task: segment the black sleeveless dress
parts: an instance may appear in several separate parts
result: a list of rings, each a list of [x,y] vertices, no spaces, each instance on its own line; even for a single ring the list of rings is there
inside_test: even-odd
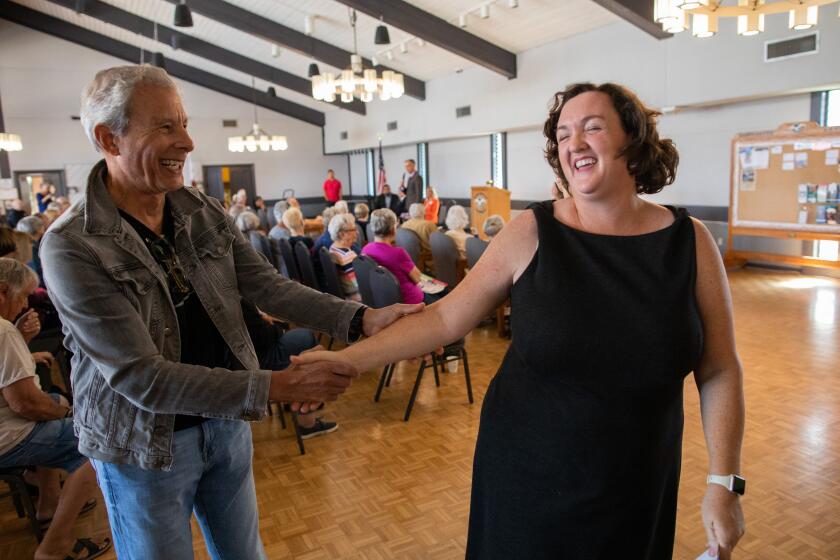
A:
[[[659,560],[672,558],[683,430],[683,380],[697,365],[703,347],[702,326],[695,300],[696,255],[693,223],[684,210],[671,208],[676,221],[665,229],[637,236],[597,235],[574,229],[554,219],[552,201],[531,205],[538,225],[539,247],[531,263],[512,288],[512,343],[485,396],[475,454],[467,555],[469,559]]]

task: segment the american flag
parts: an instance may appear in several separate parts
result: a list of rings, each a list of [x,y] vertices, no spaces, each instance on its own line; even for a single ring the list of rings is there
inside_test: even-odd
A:
[[[381,194],[383,186],[387,183],[386,176],[384,161],[382,154],[382,143],[380,138],[379,143],[379,171],[377,185],[377,194]]]

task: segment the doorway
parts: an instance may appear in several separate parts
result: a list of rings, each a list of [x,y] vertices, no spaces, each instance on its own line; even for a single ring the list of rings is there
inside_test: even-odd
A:
[[[20,197],[26,207],[28,212],[34,213],[39,211],[35,195],[36,193],[40,192],[41,185],[48,184],[55,186],[55,196],[67,196],[67,190],[64,170],[35,170],[31,171],[14,171],[14,183],[17,188]]]
[[[249,205],[253,205],[256,194],[254,164],[246,164],[242,165],[203,165],[203,174],[205,181],[206,194],[215,197],[227,205],[230,204],[231,198],[239,189],[244,189],[247,195]]]

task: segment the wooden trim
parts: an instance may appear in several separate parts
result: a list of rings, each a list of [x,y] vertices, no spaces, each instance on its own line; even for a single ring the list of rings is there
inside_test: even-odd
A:
[[[190,35],[185,34],[158,23],[157,28],[157,38],[160,43],[171,45],[172,38],[176,37],[179,42],[179,50],[197,55],[208,60],[256,77],[307,96],[311,96],[312,88],[310,80],[301,77],[241,55]],[[154,22],[99,0],[87,0],[82,4],[83,14],[152,39],[155,37]],[[358,100],[351,103],[334,102],[333,105],[362,115],[366,115],[365,104]],[[53,3],[76,11],[78,4],[77,0],[48,0]]]
[[[382,18],[385,22],[450,52],[511,79],[517,78],[517,58],[515,53],[506,50],[472,33],[465,31],[430,13],[420,9],[403,0],[337,0],[341,3],[358,10],[374,18]]]
[[[775,229],[743,227],[739,227],[730,227],[730,231],[735,235],[763,237],[771,237],[785,239],[812,240],[827,240],[840,241],[840,233],[805,231],[795,231]]]
[[[740,265],[750,261],[776,263],[780,263],[800,267],[812,267],[833,269],[840,270],[840,261],[829,261],[820,259],[770,253],[746,251],[729,251],[726,256],[725,261],[727,266],[734,265]]]
[[[340,69],[348,66],[351,53],[324,41],[317,39],[224,1],[220,0],[190,0],[189,5],[192,11],[231,27],[293,50]],[[425,82],[404,73],[405,89],[406,95],[422,100],[425,100]],[[372,68],[374,64],[368,59],[363,59],[366,66]],[[389,70],[387,66],[379,65],[378,70]],[[166,0],[173,4],[178,4],[181,0]]]

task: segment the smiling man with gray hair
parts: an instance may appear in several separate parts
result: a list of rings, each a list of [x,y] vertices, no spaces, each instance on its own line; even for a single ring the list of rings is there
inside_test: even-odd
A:
[[[283,278],[264,258],[257,254],[217,201],[183,185],[183,164],[194,146],[187,129],[187,117],[175,84],[164,70],[149,66],[125,66],[100,71],[82,95],[81,120],[89,139],[104,158],[90,172],[84,201],[73,206],[52,226],[41,242],[45,279],[62,320],[68,348],[73,352],[73,380],[79,450],[92,459],[107,506],[119,558],[192,558],[193,552],[190,517],[194,510],[212,558],[263,559],[253,476],[251,431],[247,421],[263,418],[269,400],[295,403],[304,412],[343,393],[357,373],[352,366],[331,362],[310,366],[292,365],[281,371],[261,370],[241,312],[240,298],[259,302],[265,312],[348,341],[374,333],[417,306],[397,306],[376,310],[325,295]]]

